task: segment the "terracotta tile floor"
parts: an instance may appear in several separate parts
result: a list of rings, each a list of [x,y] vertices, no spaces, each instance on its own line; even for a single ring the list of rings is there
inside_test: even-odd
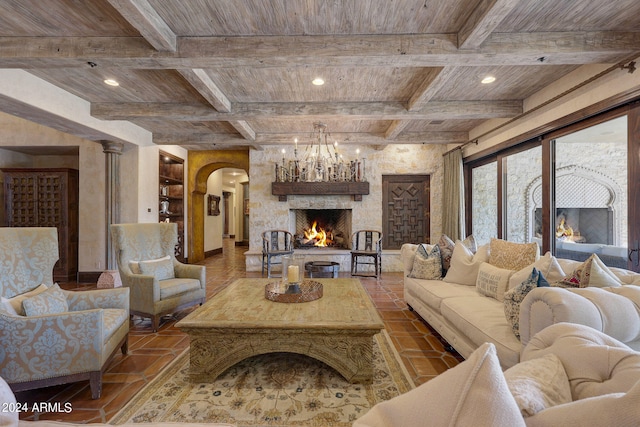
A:
[[[70,413],[21,413],[21,419],[47,419],[83,423],[106,422],[183,350],[189,346],[189,338],[174,326],[177,321],[187,315],[192,310],[187,310],[173,316],[163,318],[157,334],[150,331],[150,321],[135,317],[132,323],[129,338],[129,353],[125,356],[118,352],[103,377],[103,387],[102,398],[95,400],[91,399],[88,381],[17,393],[17,401],[30,404],[41,402],[70,402],[73,409]],[[446,352],[439,338],[422,320],[409,310],[404,302],[402,273],[382,273],[380,280],[369,278],[360,278],[363,285],[371,297],[385,324],[386,328],[408,371],[418,386],[459,363],[460,356]],[[233,240],[225,239],[223,253],[209,258],[202,263],[207,269],[207,296],[211,297],[239,277],[261,277],[260,272],[245,272],[244,247],[235,247]],[[62,284],[64,288],[83,290],[95,288],[95,285]],[[345,277],[350,277],[348,273],[339,273]]]

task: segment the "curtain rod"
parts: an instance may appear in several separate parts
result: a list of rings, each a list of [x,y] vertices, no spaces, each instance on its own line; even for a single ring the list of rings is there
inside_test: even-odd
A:
[[[448,154],[457,150],[461,150],[465,148],[467,146],[471,144],[478,144],[478,140],[477,139],[475,140],[469,141],[458,146],[453,148],[453,149],[446,151],[448,152],[443,153],[443,156]]]

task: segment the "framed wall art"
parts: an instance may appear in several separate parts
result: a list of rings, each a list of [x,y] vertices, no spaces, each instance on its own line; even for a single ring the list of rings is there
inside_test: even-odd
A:
[[[220,215],[220,211],[219,204],[221,197],[220,199],[220,196],[211,195],[212,194],[208,195],[208,215],[211,216],[216,216]]]

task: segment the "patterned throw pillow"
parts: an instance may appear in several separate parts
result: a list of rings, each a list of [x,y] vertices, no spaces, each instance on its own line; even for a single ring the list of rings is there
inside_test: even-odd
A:
[[[139,262],[139,266],[141,274],[146,275],[154,276],[158,281],[162,280],[171,279],[175,278],[175,273],[172,258],[168,255],[165,257],[153,260],[141,261]]]
[[[442,262],[442,269],[445,273],[450,267],[451,258],[453,253],[453,250],[455,246],[455,242],[448,237],[447,235],[443,234],[440,238],[438,245],[441,254]]]
[[[67,300],[64,294],[57,284],[54,285],[38,295],[25,299],[22,304],[26,316],[33,316],[63,313],[68,311],[68,305]]]
[[[621,281],[614,274],[600,259],[596,254],[592,254],[586,261],[575,268],[573,272],[560,281],[555,285],[562,287],[573,287],[577,288],[592,287],[616,287],[622,285]]]
[[[490,258],[489,263],[497,267],[510,270],[520,270],[538,260],[539,256],[539,248],[537,242],[529,243],[516,243],[498,239],[492,238],[490,244]]]
[[[5,308],[5,311],[11,314],[24,316],[25,314],[23,307],[23,301],[27,298],[37,295],[47,290],[48,288],[45,284],[41,284],[35,288],[30,291],[15,296],[9,299],[2,297],[2,302]]]
[[[411,273],[408,275],[412,278],[435,280],[442,278],[442,264],[440,250],[438,245],[419,244],[417,249]]]
[[[529,292],[537,287],[546,287],[550,286],[548,282],[540,272],[534,267],[529,278],[514,288],[507,291],[504,295],[504,306],[505,316],[507,320],[511,325],[514,333],[518,339],[520,339],[519,326],[520,303],[521,303]]]

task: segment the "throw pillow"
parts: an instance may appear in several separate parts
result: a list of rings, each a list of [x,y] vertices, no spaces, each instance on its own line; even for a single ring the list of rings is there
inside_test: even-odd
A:
[[[514,398],[510,393],[502,372],[494,344],[484,343],[470,355],[467,360],[414,389],[404,394],[376,405],[354,423],[352,427],[377,427],[418,426],[427,425],[431,427],[450,426],[526,426]]]
[[[24,316],[25,314],[23,307],[23,301],[27,298],[37,295],[47,290],[48,288],[45,284],[41,284],[33,290],[15,296],[11,298],[7,299],[3,297],[2,301],[6,308],[6,311],[10,313]]]
[[[539,358],[528,360],[515,365],[504,372],[504,376],[509,388],[517,403],[523,417],[528,417],[548,408],[562,404],[572,402],[571,388],[568,377],[560,359],[552,352]]]
[[[502,301],[504,300],[504,294],[508,287],[510,277],[513,273],[513,271],[499,268],[485,262],[480,265],[477,278],[476,285],[477,290],[483,295]]]
[[[447,235],[443,234],[440,239],[438,243],[442,259],[442,267],[443,273],[446,273],[450,267],[450,264],[454,248],[455,248],[455,242],[448,237]],[[477,244],[473,235],[468,235],[462,242],[463,245],[468,248],[474,255],[477,251]]]
[[[520,339],[519,326],[520,303],[521,303],[529,292],[537,287],[546,287],[550,286],[548,282],[540,272],[535,268],[533,268],[530,277],[514,288],[507,291],[504,295],[504,306],[505,316],[507,320],[511,325],[514,333],[518,339]]]
[[[418,247],[411,272],[409,276],[414,278],[435,280],[441,278],[442,274],[442,262],[439,247],[438,245],[419,244]]]
[[[47,315],[68,312],[68,305],[66,297],[57,284],[54,285],[38,295],[28,298],[23,301],[23,305],[26,316],[32,316]]]
[[[533,268],[535,268],[546,278],[548,282],[555,282],[563,279],[566,275],[556,258],[549,251],[544,256],[540,257],[537,261],[514,273],[509,280],[509,289],[511,289],[523,282],[530,276]]]
[[[529,243],[516,243],[498,239],[492,238],[490,244],[490,258],[489,263],[499,268],[511,270],[520,270],[538,260],[539,256],[539,248],[537,242]]]
[[[4,406],[0,412],[0,426],[9,426],[14,427],[19,425],[19,413],[16,407],[16,399],[14,394],[10,387],[4,379],[0,376],[0,403]]]
[[[484,245],[479,247],[475,255],[460,241],[456,241],[455,247],[451,261],[451,266],[443,279],[445,282],[461,284],[469,286],[475,286],[477,279],[479,267],[483,262],[487,262],[489,258],[488,245]]]
[[[586,261],[575,268],[574,271],[564,278],[559,284],[560,286],[571,287],[577,287],[582,288],[591,286],[594,287],[616,287],[622,285],[621,281],[614,274],[600,259],[596,254],[592,254]]]
[[[141,274],[146,275],[154,276],[158,281],[162,280],[171,279],[175,278],[175,274],[173,262],[170,256],[168,255],[164,257],[154,260],[140,261],[139,264]]]
[[[440,238],[438,244],[441,255],[442,261],[442,269],[444,273],[449,269],[454,248],[455,248],[455,242],[448,237],[447,235],[443,234]]]
[[[528,418],[526,423],[527,427],[544,427],[561,425],[569,427],[576,426],[595,426],[638,427],[640,418],[640,406],[638,402],[640,398],[640,380],[633,388],[626,393],[612,393],[596,397],[581,399],[573,402],[569,405],[557,405]]]

